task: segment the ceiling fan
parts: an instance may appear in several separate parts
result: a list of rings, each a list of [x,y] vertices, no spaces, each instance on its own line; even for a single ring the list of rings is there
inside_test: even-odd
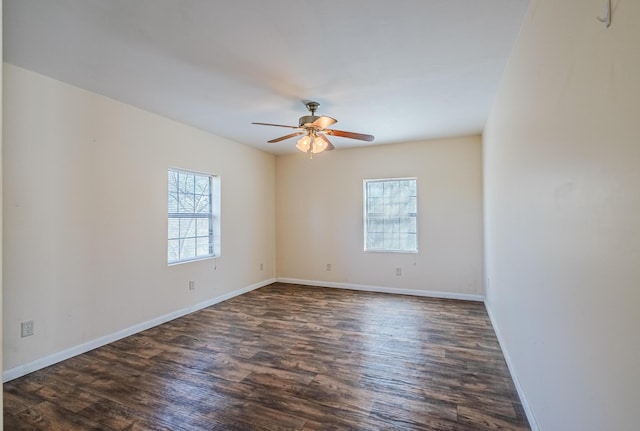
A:
[[[299,130],[295,132],[284,136],[267,141],[270,143],[274,143],[301,135],[305,135],[297,141],[296,147],[301,151],[311,155],[325,151],[329,151],[335,148],[325,135],[342,137],[366,141],[370,142],[374,140],[374,136],[366,134],[356,133],[326,128],[338,122],[336,119],[326,116],[316,116],[315,112],[319,106],[319,103],[312,101],[304,103],[312,115],[308,115],[300,117],[298,126],[293,126],[255,122],[251,124],[284,127]]]

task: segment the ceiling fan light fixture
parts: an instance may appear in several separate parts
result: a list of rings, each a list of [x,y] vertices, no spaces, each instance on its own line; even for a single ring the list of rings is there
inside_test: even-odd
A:
[[[301,151],[305,153],[308,152],[309,149],[311,145],[311,138],[308,136],[310,135],[306,135],[297,141],[296,147]]]
[[[312,153],[316,154],[325,151],[327,147],[327,143],[322,139],[318,136],[315,136],[313,140]]]

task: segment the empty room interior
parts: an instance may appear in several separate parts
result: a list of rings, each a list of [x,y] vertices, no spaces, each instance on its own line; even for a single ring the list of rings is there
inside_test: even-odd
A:
[[[2,0],[1,316],[4,425],[6,430],[457,430],[630,431],[638,429],[640,366],[640,2],[636,0],[594,0],[216,1]]]

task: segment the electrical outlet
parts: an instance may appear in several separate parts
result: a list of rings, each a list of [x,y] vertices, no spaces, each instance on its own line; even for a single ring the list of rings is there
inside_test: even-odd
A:
[[[34,322],[35,321],[31,320],[30,321],[22,322],[21,325],[21,337],[26,337],[34,335]]]
[[[195,281],[191,280],[189,282],[189,290],[195,290]]]
[[[264,270],[264,266],[262,262],[260,265],[260,271],[263,271]]]
[[[329,262],[327,265],[326,263],[326,271],[332,271],[332,266]]]
[[[397,267],[399,268],[396,268],[396,276],[400,276],[402,275],[402,271],[401,268]]]

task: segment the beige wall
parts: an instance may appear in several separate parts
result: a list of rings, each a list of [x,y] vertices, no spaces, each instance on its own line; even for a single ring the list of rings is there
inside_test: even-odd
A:
[[[479,299],[483,294],[482,241],[482,185],[480,136],[325,152],[310,159],[302,153],[277,157],[277,257],[279,278],[309,281],[323,284],[332,283],[338,287],[367,286],[406,290],[414,292],[441,292],[451,295],[474,295]],[[363,252],[363,178],[418,177],[419,254]],[[399,267],[403,272],[397,277],[394,270]],[[332,264],[332,271],[326,271],[326,264]]]
[[[603,12],[603,0],[534,0],[521,30],[484,133],[485,213],[487,304],[511,365],[537,424],[543,430],[638,430],[637,408],[639,404],[640,372],[640,115],[640,2],[633,0],[614,0],[613,23],[608,30],[594,19]]]
[[[4,369],[10,369],[157,318],[275,278],[275,157],[135,108],[7,64],[4,69]],[[222,188],[222,257],[167,267],[167,167],[178,167],[220,175]],[[35,320],[35,336],[20,338],[20,321]],[[196,290],[188,291],[188,280],[196,281]]]

